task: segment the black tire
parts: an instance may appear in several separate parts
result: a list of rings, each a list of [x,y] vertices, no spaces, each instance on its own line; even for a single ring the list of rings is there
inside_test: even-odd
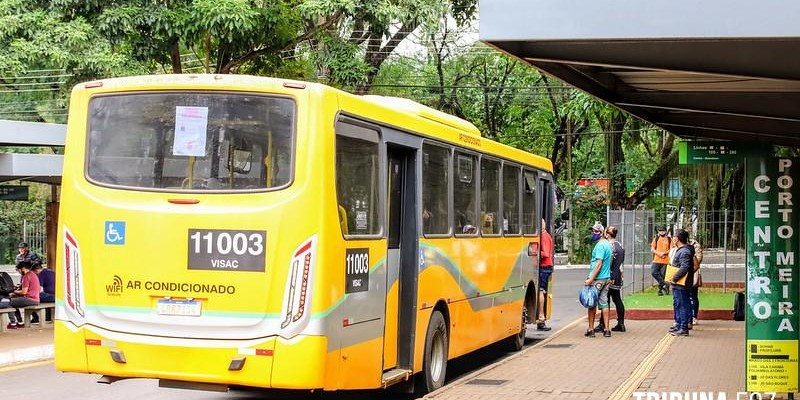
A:
[[[528,321],[528,306],[527,301],[523,305],[521,312],[521,329],[519,333],[509,337],[503,340],[502,344],[503,350],[514,352],[519,351],[523,348],[525,340]]]
[[[443,386],[445,381],[449,343],[447,325],[443,316],[440,311],[434,311],[430,319],[426,335],[423,359],[423,370],[417,381],[417,389],[418,393],[428,393]]]

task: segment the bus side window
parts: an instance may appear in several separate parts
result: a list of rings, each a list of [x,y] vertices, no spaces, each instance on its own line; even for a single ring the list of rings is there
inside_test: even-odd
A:
[[[338,203],[337,214],[340,221],[340,226],[344,235],[376,235],[381,233],[381,222],[378,196],[379,158],[378,133],[374,130],[337,121],[336,128],[336,183]]]
[[[423,147],[423,174],[422,189],[423,205],[422,209],[423,234],[448,235],[450,231],[448,200],[450,150],[442,146],[426,143]]]
[[[537,203],[536,202],[536,181],[535,172],[526,169],[523,174],[522,196],[523,200],[522,204],[523,224],[523,234],[528,235],[534,235],[538,233]]]
[[[477,234],[476,209],[477,209],[475,169],[476,157],[472,155],[457,153],[455,158],[457,178],[454,183],[454,208],[456,216],[455,221],[455,234]]]
[[[500,213],[500,162],[485,158],[481,158],[481,196],[480,200],[481,208],[481,231],[483,235],[493,235],[500,234],[500,224],[498,220]]]
[[[520,219],[519,215],[520,211],[519,202],[519,175],[520,169],[512,165],[504,165],[503,168],[503,219],[503,230],[506,235],[518,235],[520,232]]]

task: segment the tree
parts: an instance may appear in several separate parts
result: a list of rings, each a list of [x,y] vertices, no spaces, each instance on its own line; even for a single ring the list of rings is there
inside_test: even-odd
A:
[[[326,46],[318,47],[316,54],[321,54],[325,57],[317,57],[316,65],[325,75],[329,75],[332,83],[353,87],[356,94],[368,94],[383,65],[406,38],[417,36],[426,37],[424,31],[433,32],[453,21],[459,26],[469,24],[476,13],[478,3],[474,0],[377,0],[364,2],[345,9],[338,24],[327,31],[327,37],[323,36],[319,41]],[[344,76],[343,71],[359,70],[364,73],[356,78],[351,75]],[[335,10],[334,2],[328,2],[327,13]],[[358,54],[362,54],[361,58],[356,58]]]
[[[100,77],[140,73],[146,70],[143,65],[132,61],[126,55],[115,50],[110,42],[102,35],[85,18],[66,16],[57,7],[49,8],[34,0],[1,0],[0,5],[0,69],[3,73],[0,82],[4,89],[0,120],[10,118],[40,122],[64,122],[66,118],[65,112],[68,89],[75,83]]]

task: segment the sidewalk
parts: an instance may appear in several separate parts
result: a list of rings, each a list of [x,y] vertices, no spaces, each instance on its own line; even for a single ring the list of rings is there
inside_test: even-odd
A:
[[[702,321],[692,332],[690,337],[672,337],[665,332],[670,321],[657,320],[643,321],[627,320],[628,331],[605,338],[600,335],[594,338],[583,337],[587,322],[583,319],[570,325],[534,346],[494,364],[490,365],[448,384],[443,388],[424,397],[437,400],[486,399],[491,400],[528,399],[540,397],[564,399],[633,399],[633,392],[725,392],[728,398],[736,398],[736,392],[744,390],[744,324],[736,321]],[[53,358],[53,325],[47,325],[43,328],[36,327],[12,330],[0,334],[0,368],[16,364]]]
[[[44,360],[53,358],[54,354],[53,337],[53,324],[46,324],[42,329],[35,325],[30,328],[23,328],[12,330],[8,330],[0,334],[0,368],[15,364]]]
[[[542,397],[564,399],[634,399],[633,392],[714,392],[725,392],[728,399],[735,398],[738,391],[744,391],[744,324],[740,322],[707,320],[696,326],[689,337],[673,337],[665,332],[671,322],[662,320],[638,321],[626,321],[628,332],[615,334],[610,338],[598,337],[588,338],[583,336],[586,326],[585,318],[578,323],[569,325],[546,340],[515,355],[448,384],[444,388],[426,395],[427,399],[445,400],[478,399],[528,399]]]

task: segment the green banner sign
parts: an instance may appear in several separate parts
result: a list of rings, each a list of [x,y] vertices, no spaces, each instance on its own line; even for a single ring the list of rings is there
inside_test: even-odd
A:
[[[28,191],[29,187],[20,185],[0,185],[0,200],[23,201],[28,201]]]
[[[798,276],[800,232],[798,221],[800,210],[800,191],[793,181],[794,176],[800,177],[800,158],[746,158],[746,179],[747,293],[746,310],[747,368],[746,387],[748,391],[793,393],[798,391],[798,314],[798,295],[799,291]]]
[[[737,164],[743,162],[746,157],[760,156],[764,154],[768,154],[769,148],[761,145],[750,143],[715,141],[683,141],[679,143],[679,164]]]

